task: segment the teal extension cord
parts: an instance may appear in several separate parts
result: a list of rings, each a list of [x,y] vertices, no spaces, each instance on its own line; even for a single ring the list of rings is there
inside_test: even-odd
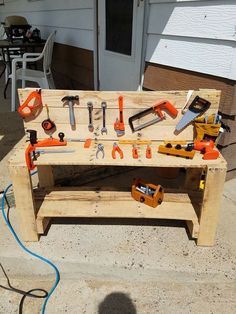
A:
[[[9,221],[6,214],[4,209],[5,205],[5,201],[8,190],[12,187],[12,184],[9,184],[5,190],[3,192],[1,205],[2,209],[2,214],[5,221],[7,225],[14,237],[19,246],[27,253],[41,260],[47,264],[52,267],[56,274],[56,276],[54,284],[48,293],[48,294],[44,301],[42,308],[41,314],[45,314],[46,305],[47,305],[49,299],[56,288],[60,280],[60,274],[58,268],[49,260],[31,251],[23,245],[23,244],[14,230]],[[31,174],[32,175],[33,175],[38,172],[36,171]]]

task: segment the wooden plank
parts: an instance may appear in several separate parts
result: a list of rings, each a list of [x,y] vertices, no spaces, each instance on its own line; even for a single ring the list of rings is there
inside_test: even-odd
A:
[[[138,148],[140,159],[132,159],[132,146],[124,144],[120,146],[124,153],[124,159],[113,159],[111,154],[114,141],[101,141],[92,141],[91,147],[88,149],[83,149],[83,143],[75,143],[69,142],[63,149],[74,150],[74,153],[43,154],[38,157],[37,161],[34,162],[35,165],[76,165],[115,166],[129,166],[140,167],[144,166],[151,167],[167,167],[171,168],[175,167],[204,168],[207,166],[222,168],[220,167],[225,167],[226,163],[224,159],[221,155],[217,160],[203,160],[200,152],[196,152],[194,159],[190,160],[184,158],[166,155],[157,153],[160,142],[154,142],[151,146],[153,154],[151,159],[146,159],[146,147],[142,145]],[[25,162],[24,151],[27,144],[22,142],[22,147],[17,150],[10,160],[11,164],[18,165],[24,165]],[[104,159],[96,159],[97,143],[103,143],[105,155]],[[59,147],[50,147],[49,150],[57,150]]]
[[[20,234],[21,238],[25,241],[38,241],[38,236],[36,224],[36,219],[35,204],[34,199],[32,193],[32,186],[31,177],[29,172],[26,166],[18,167],[11,166],[9,168],[12,181],[15,200],[16,208],[16,213],[20,230]]]
[[[50,118],[56,123],[57,127],[56,132],[61,131],[65,133],[67,137],[78,137],[78,131],[81,137],[91,137],[91,133],[88,130],[88,115],[87,102],[92,101],[94,105],[93,118],[95,129],[94,136],[103,139],[116,139],[116,134],[113,126],[118,114],[118,95],[124,95],[124,121],[126,125],[126,136],[133,138],[137,138],[137,133],[132,133],[128,123],[129,117],[152,106],[162,99],[169,99],[179,110],[185,105],[187,92],[186,91],[170,92],[106,92],[76,91],[44,90],[42,94],[43,103],[48,105],[50,109]],[[174,133],[175,126],[182,117],[180,112],[177,118],[173,119],[167,114],[165,120],[140,131],[141,135],[153,139],[160,140],[164,138],[173,139],[193,140],[193,130],[192,126],[185,129],[177,136]],[[80,99],[79,103],[75,104],[74,108],[77,126],[72,130],[69,124],[69,108],[63,106],[61,101],[62,97],[69,94],[79,95]],[[192,100],[196,94],[208,99],[212,104],[208,114],[217,112],[219,103],[220,92],[215,90],[201,90],[195,92],[192,96]],[[45,133],[42,129],[41,124],[42,120],[46,118],[46,111],[43,109],[39,116],[32,120],[24,120],[25,128],[34,129],[38,131],[38,138],[45,137]],[[102,125],[102,118],[101,101],[107,101],[108,107],[106,116],[108,132],[108,136],[101,136],[100,132]],[[32,90],[32,89],[21,90],[19,92],[21,103],[23,102]],[[142,124],[146,121],[150,121],[154,115],[147,115],[146,119],[138,120],[137,125]]]
[[[199,245],[206,246],[210,246],[214,245],[216,230],[218,221],[220,204],[221,204],[221,198],[223,193],[224,181],[225,183],[226,168],[222,168],[220,169],[208,167],[207,172],[205,183],[205,187],[203,199],[203,203],[200,216],[200,222],[199,235],[197,243]]]
[[[124,100],[124,110],[128,108],[148,108],[154,105],[159,101],[166,99],[168,100],[178,109],[182,108],[186,101],[188,91],[142,91],[138,92],[134,91],[98,91],[68,90],[46,90],[42,90],[42,95],[43,103],[47,103],[49,107],[54,107],[61,108],[62,106],[61,100],[64,96],[73,95],[79,95],[80,99],[79,105],[75,105],[75,107],[83,108],[81,107],[87,108],[87,104],[89,101],[93,102],[95,108],[101,108],[101,102],[106,101],[109,108],[114,108],[118,109],[118,97],[123,94]],[[219,90],[211,89],[202,89],[200,90],[196,90],[191,97],[190,101],[197,95],[210,101],[212,109],[218,109],[219,105],[219,101],[221,92]],[[22,103],[27,97],[35,88],[27,88],[23,89],[18,89],[19,96]]]
[[[147,206],[132,199],[130,192],[110,191],[102,191],[98,192],[90,191],[75,191],[62,188],[62,190],[52,191],[47,194],[39,194],[37,197],[37,191],[35,191],[35,200],[39,209],[38,213],[38,217],[113,217],[136,218],[164,218],[190,220],[196,222],[198,219],[190,199],[187,194],[172,194],[165,193],[165,197],[163,202],[160,206],[153,208]]]
[[[53,168],[49,165],[50,166],[38,166],[37,169],[38,171],[39,187],[43,188],[50,187],[54,186],[54,179],[52,169]],[[48,226],[50,222],[50,218],[44,218],[40,219],[37,219],[36,223],[37,227],[37,231],[39,234],[43,234]]]
[[[54,186],[54,179],[53,175],[52,168],[50,165],[46,166],[42,165],[37,167],[38,173],[39,183],[39,187],[47,187]]]

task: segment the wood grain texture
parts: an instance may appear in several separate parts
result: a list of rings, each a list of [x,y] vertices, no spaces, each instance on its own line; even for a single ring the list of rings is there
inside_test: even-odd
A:
[[[21,167],[15,167],[11,165],[9,169],[12,181],[14,192],[15,201],[17,218],[20,230],[21,238],[25,241],[38,241],[38,236],[36,223],[35,219],[36,215],[34,199],[32,193],[32,186],[31,177],[29,171],[25,165]]]
[[[208,167],[207,172],[205,184],[205,188],[204,192],[202,210],[201,208],[200,223],[199,236],[197,242],[198,245],[206,246],[210,246],[214,245],[217,225],[218,224],[219,212],[225,179],[226,172],[226,168],[219,169],[213,168]]]
[[[145,71],[144,76],[144,82],[143,87],[149,90],[174,90],[195,90],[199,88],[203,89],[208,88],[209,89],[214,88],[221,91],[221,97],[219,106],[219,110],[225,114],[230,115],[236,115],[236,94],[235,89],[236,83],[235,81],[217,77],[186,70],[150,63],[146,63]]]

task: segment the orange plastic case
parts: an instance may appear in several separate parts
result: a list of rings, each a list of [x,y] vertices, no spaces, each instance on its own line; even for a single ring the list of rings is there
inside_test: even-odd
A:
[[[137,180],[136,178],[132,186],[131,194],[133,198],[137,201],[145,204],[151,207],[156,207],[162,203],[164,195],[164,191],[162,186],[160,185],[155,185],[151,183],[148,183],[143,180],[139,178]],[[151,194],[147,194],[148,190],[152,192]],[[143,189],[143,192],[139,191]],[[146,194],[144,191],[146,188]],[[139,188],[139,190],[136,189]]]

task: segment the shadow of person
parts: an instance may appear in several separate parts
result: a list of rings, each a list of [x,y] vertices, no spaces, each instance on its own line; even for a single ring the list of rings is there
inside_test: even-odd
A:
[[[98,312],[98,314],[135,314],[137,313],[136,308],[132,301],[127,294],[126,294],[119,292],[108,294],[105,298],[99,305]]]

